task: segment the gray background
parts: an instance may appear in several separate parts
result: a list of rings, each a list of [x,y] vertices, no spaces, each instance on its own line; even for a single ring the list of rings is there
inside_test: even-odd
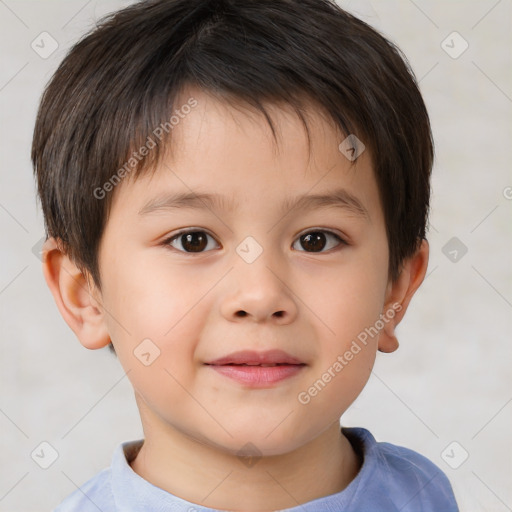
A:
[[[429,457],[447,473],[463,511],[512,511],[511,371],[512,283],[512,175],[510,171],[512,131],[511,1],[384,0],[339,2],[394,40],[406,54],[417,76],[431,115],[437,148],[429,237],[431,253],[428,275],[398,331],[401,347],[394,355],[379,354],[372,378],[360,397],[343,418],[344,425],[368,427],[378,439],[410,447]],[[0,108],[1,116],[0,215],[1,237],[0,293],[1,359],[0,418],[2,463],[0,469],[0,511],[47,511],[108,464],[119,442],[143,437],[131,387],[116,358],[107,351],[88,351],[82,347],[61,318],[46,287],[33,248],[43,235],[42,217],[36,203],[29,153],[35,114],[42,89],[71,44],[102,15],[131,2],[91,0],[42,1],[0,0]],[[60,455],[48,469],[42,469],[30,456],[46,440]],[[53,54],[44,59],[31,48],[31,41],[40,42],[46,30],[60,45]],[[52,454],[46,449],[39,463]],[[469,47],[458,57],[466,41]]]

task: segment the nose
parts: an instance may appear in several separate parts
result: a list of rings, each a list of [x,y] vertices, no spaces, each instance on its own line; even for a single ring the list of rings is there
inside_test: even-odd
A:
[[[255,262],[247,263],[242,260],[237,261],[233,270],[230,274],[230,281],[227,285],[228,289],[221,306],[221,314],[231,322],[251,322],[258,323],[271,322],[277,324],[288,324],[294,321],[297,316],[297,303],[282,265],[278,268],[275,263],[276,259],[264,253]]]

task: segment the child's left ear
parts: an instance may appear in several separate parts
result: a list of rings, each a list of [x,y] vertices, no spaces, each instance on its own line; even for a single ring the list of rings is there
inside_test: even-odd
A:
[[[384,317],[384,327],[380,334],[378,346],[378,350],[382,352],[394,352],[398,347],[398,341],[395,335],[395,329],[402,319],[414,294],[424,280],[428,264],[429,254],[429,246],[427,240],[424,239],[415,254],[405,261],[398,278],[394,281],[389,281],[386,293],[386,299],[383,313]]]

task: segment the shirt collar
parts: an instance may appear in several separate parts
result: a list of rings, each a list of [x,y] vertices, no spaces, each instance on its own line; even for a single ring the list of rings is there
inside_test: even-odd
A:
[[[154,512],[208,512],[222,512],[217,509],[208,508],[182,499],[152,484],[141,477],[131,468],[130,463],[137,455],[143,444],[144,440],[136,440],[123,443],[118,446],[113,455],[111,469],[112,491],[117,510],[125,512],[139,512],[145,510],[150,510]],[[372,458],[367,456],[375,443],[373,436],[364,429],[356,428],[342,429],[356,449],[365,455],[361,469],[356,477],[347,488],[339,493],[317,499],[303,505],[284,510],[281,512],[311,512],[320,510],[323,506],[332,505],[349,505],[362,479],[366,479],[373,470]]]
[[[131,468],[130,463],[136,456],[143,444],[143,440],[136,440],[123,443],[115,450],[112,461],[112,491],[117,510],[125,512],[138,512],[149,509],[153,512],[189,512],[193,510],[200,512],[218,512],[217,510],[203,507],[184,500],[152,484],[141,477]]]

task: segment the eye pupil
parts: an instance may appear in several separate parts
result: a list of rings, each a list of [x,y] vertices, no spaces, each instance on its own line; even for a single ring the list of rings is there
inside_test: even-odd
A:
[[[199,252],[203,251],[206,247],[208,242],[205,234],[201,232],[193,232],[182,235],[181,239],[183,247],[187,252]]]
[[[321,232],[314,232],[306,234],[300,237],[302,247],[307,250],[311,248],[311,252],[317,252],[321,251],[326,245],[326,239],[325,235]],[[310,247],[306,247],[307,244]]]

